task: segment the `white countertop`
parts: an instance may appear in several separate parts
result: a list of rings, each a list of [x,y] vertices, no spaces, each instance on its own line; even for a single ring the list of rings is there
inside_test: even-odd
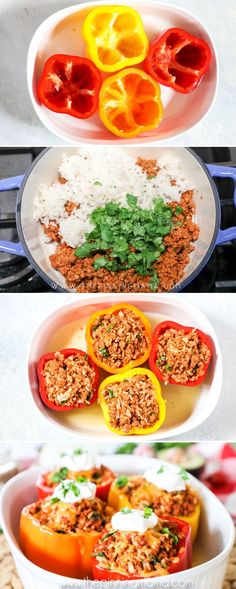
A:
[[[44,128],[34,112],[28,93],[26,81],[26,59],[28,46],[34,32],[43,20],[56,11],[80,2],[80,0],[18,0],[0,0],[0,131],[1,135],[0,142],[2,146],[17,145],[28,145],[41,146],[56,145],[65,143]],[[187,146],[232,145],[236,136],[235,97],[236,91],[235,59],[236,51],[236,4],[235,0],[178,0],[164,0],[168,4],[174,4],[193,13],[197,17],[201,19],[214,38],[219,59],[220,71],[220,81],[218,93],[214,107],[205,120],[193,129],[182,136],[174,139],[174,145]],[[173,139],[158,144],[167,145],[173,145]]]
[[[87,295],[46,293],[38,294],[1,294],[0,301],[0,317],[1,335],[0,358],[0,438],[4,441],[29,441],[41,443],[48,441],[62,441],[61,431],[55,426],[48,423],[35,408],[28,389],[26,370],[26,358],[28,345],[34,331],[42,320],[55,309],[65,304],[84,299],[86,300]],[[181,293],[173,296],[182,298],[198,307],[208,318],[215,329],[218,336],[222,351],[224,376],[222,393],[217,407],[204,424],[183,436],[178,437],[179,440],[195,441],[200,440],[222,440],[235,441],[236,437],[235,417],[236,413],[236,396],[235,392],[236,370],[236,363],[234,357],[236,334],[236,294],[185,294]],[[63,441],[76,440],[75,436],[64,433]]]

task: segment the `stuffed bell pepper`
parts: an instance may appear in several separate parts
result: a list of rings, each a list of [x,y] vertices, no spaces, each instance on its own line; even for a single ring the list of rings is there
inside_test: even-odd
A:
[[[54,573],[75,578],[91,577],[91,554],[94,550],[95,545],[104,529],[105,525],[110,521],[113,509],[99,499],[95,497],[96,487],[93,483],[65,480],[56,487],[52,496],[27,506],[22,510],[20,522],[20,546],[26,557],[38,566]]]
[[[38,362],[37,369],[39,384],[39,391],[42,401],[51,409],[58,411],[66,411],[86,407],[94,403],[97,399],[97,395],[99,374],[97,366],[89,356],[85,352],[72,348],[70,349],[64,349],[54,353],[49,353],[42,356]]]
[[[149,320],[139,309],[132,305],[124,303],[121,303],[94,313],[90,318],[87,324],[86,331],[86,336],[88,347],[88,352],[94,363],[106,371],[113,374],[118,374],[142,364],[148,359],[151,348],[151,326]]]
[[[149,358],[149,366],[158,379],[162,381],[166,384],[177,384],[185,386],[198,386],[205,380],[210,362],[213,354],[213,344],[209,336],[197,328],[184,326],[172,321],[166,321],[158,324],[153,333],[152,342],[152,347]]]
[[[108,501],[111,506],[116,510],[126,507],[133,508],[143,508],[150,505],[158,517],[170,516],[177,517],[190,525],[192,530],[192,541],[194,542],[198,531],[201,507],[199,498],[196,492],[188,482],[190,477],[186,471],[177,467],[168,465],[159,464],[156,468],[148,469],[143,476],[120,476],[114,481],[109,492]]]
[[[93,482],[96,486],[96,497],[100,498],[101,500],[106,501],[110,487],[115,477],[114,473],[104,465],[96,466],[92,456],[79,449],[71,453],[63,453],[59,461],[57,468],[45,473],[39,475],[36,484],[39,499],[42,499],[53,494],[55,487],[61,482],[66,479],[78,481],[78,482],[85,481]]]
[[[111,73],[119,70],[142,62],[148,53],[149,44],[147,36],[144,30],[142,20],[137,11],[127,6],[97,6],[90,11],[84,22],[83,29],[83,33],[87,46],[87,53],[95,65],[102,71]]]
[[[211,50],[207,42],[202,39],[195,36],[180,28],[171,28],[166,31],[151,44],[144,66],[147,73],[160,83],[171,88],[180,93],[186,94],[194,90],[198,85],[210,66],[211,58]]]
[[[160,385],[154,374],[149,370],[142,368],[137,368],[118,375],[113,375],[105,379],[100,386],[98,396],[100,404],[104,417],[106,425],[111,431],[120,435],[143,434],[148,434],[157,430],[164,423],[166,412],[166,407],[164,399],[162,398]]]
[[[163,519],[158,518],[151,508],[147,507],[143,510],[125,508],[112,516],[111,523],[106,528],[106,534],[101,536],[95,547],[92,562],[93,578],[101,581],[130,580],[164,576],[182,571],[191,567],[192,563],[191,528],[188,524],[178,519],[164,516]]]

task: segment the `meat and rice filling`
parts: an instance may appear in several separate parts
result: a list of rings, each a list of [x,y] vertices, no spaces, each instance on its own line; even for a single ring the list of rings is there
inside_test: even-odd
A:
[[[149,344],[149,342],[144,325],[140,318],[131,310],[127,309],[123,309],[115,313],[99,316],[95,321],[91,328],[91,335],[93,339],[93,350],[97,358],[105,361],[107,365],[113,368],[119,368],[127,365],[130,361],[138,359],[144,354]]]
[[[101,500],[96,498],[92,500],[83,499],[82,501],[74,503],[67,503],[60,501],[54,503],[52,499],[40,500],[28,507],[28,513],[36,519],[40,525],[45,526],[55,532],[67,534],[72,534],[78,532],[79,530],[88,531],[93,531],[102,532],[103,528],[110,520],[114,510]]]
[[[53,488],[57,486],[60,482],[66,479],[75,480],[81,473],[73,471],[65,467],[61,468],[44,474],[44,480],[46,485]],[[82,476],[83,477],[93,483],[97,485],[100,485],[111,477],[111,472],[108,468],[103,465],[99,467],[95,467],[89,471],[83,471]]]
[[[205,367],[210,358],[210,351],[208,347],[199,337],[195,329],[188,333],[183,330],[167,329],[158,339],[157,354],[156,363],[163,376],[167,384],[172,377],[176,382],[184,384],[188,381],[195,381],[205,373]]]
[[[109,412],[110,425],[116,429],[121,429],[124,433],[128,433],[133,428],[148,428],[153,426],[159,420],[159,408],[152,382],[148,376],[138,374],[119,382],[119,381],[110,384],[104,389],[103,393]]]
[[[49,360],[45,363],[43,374],[45,379],[46,389],[48,399],[58,406],[65,405],[75,406],[84,403],[89,403],[93,395],[93,384],[95,377],[95,372],[88,362],[87,356],[77,355],[74,354],[66,358],[58,352],[55,355],[55,359]]]
[[[168,568],[174,563],[178,563],[180,550],[179,545],[179,541],[184,538],[184,535],[178,531],[176,525],[171,522],[163,520],[159,520],[156,527],[148,530],[146,533],[115,531],[112,535],[104,536],[96,546],[96,551],[94,555],[99,563],[99,568],[108,569],[128,575],[138,575],[142,576],[154,574],[157,576],[163,576],[168,574]],[[111,526],[107,526],[108,535],[111,530]]]
[[[196,508],[199,503],[199,499],[193,489],[186,484],[186,491],[179,491],[169,492],[159,489],[154,484],[147,482],[142,476],[133,476],[135,477],[123,478],[120,482],[118,477],[118,485],[122,493],[126,495],[133,509],[143,509],[146,507],[151,507],[158,517],[168,516],[179,517],[189,516],[193,514]]]

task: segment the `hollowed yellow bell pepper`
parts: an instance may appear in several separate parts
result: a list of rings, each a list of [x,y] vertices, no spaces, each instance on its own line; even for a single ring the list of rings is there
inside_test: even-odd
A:
[[[65,576],[76,578],[91,578],[91,554],[101,534],[100,532],[92,531],[81,531],[71,534],[63,534],[57,533],[45,526],[41,525],[38,520],[29,513],[29,508],[25,507],[21,513],[19,539],[22,550],[26,557],[38,566],[51,572]]]
[[[87,323],[86,330],[86,337],[88,348],[88,353],[96,365],[100,367],[106,371],[112,374],[116,374],[123,373],[130,369],[140,365],[147,361],[150,353],[151,347],[151,327],[150,323],[148,319],[139,309],[134,306],[130,304],[120,303],[109,308],[96,312],[92,314]],[[130,361],[125,365],[119,368],[112,367],[107,364],[105,359],[100,359],[95,355],[93,347],[93,325],[96,320],[100,317],[102,320],[102,316],[116,314],[122,309],[126,310],[131,310],[142,322],[145,328],[146,335],[148,340],[148,345],[145,351],[141,357]]]
[[[143,435],[152,433],[158,429],[163,423],[165,419],[166,413],[166,407],[165,402],[161,394],[161,388],[159,382],[155,376],[150,370],[142,368],[135,368],[135,369],[127,371],[125,373],[118,375],[113,375],[105,379],[101,384],[98,393],[98,399],[100,403],[101,408],[103,412],[105,422],[107,427],[114,433],[121,435],[133,435],[131,434]],[[155,393],[156,400],[159,406],[159,418],[153,426],[145,428],[140,428],[136,427],[129,429],[131,430],[127,433],[121,429],[115,428],[111,426],[108,406],[104,397],[103,392],[107,386],[116,383],[129,379],[138,374],[143,375],[147,375],[152,382]]]
[[[140,15],[134,9],[124,6],[98,6],[89,13],[84,22],[83,29],[83,33],[87,46],[87,52],[89,57],[99,69],[105,72],[114,72],[126,67],[134,65],[142,62],[148,54],[149,44]]]
[[[121,476],[112,483],[109,493],[108,498],[108,504],[112,507],[117,511],[118,511],[125,507],[134,508],[127,495],[123,490],[127,483],[125,481],[126,478],[128,483],[128,477],[124,477]],[[178,518],[188,523],[191,527],[192,542],[194,542],[196,538],[199,526],[201,507],[200,500],[191,516],[182,516],[178,515]],[[139,488],[135,490],[135,499],[138,500],[138,495],[141,498],[147,497],[149,504],[152,504],[152,502],[155,497],[155,492],[154,485],[144,480],[143,484]],[[123,481],[125,484],[122,484]]]

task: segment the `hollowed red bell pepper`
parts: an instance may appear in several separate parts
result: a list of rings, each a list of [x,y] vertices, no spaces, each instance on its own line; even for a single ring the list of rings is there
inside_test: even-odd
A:
[[[69,55],[57,54],[50,57],[45,63],[42,75],[38,84],[37,92],[40,102],[49,109],[58,113],[64,113],[80,119],[85,119],[92,116],[97,111],[99,93],[102,81],[101,73],[92,61],[87,58]]]
[[[164,517],[163,519],[164,523],[172,522],[176,524],[178,531],[184,534],[184,538],[179,541],[179,558],[178,562],[174,562],[167,570],[167,574],[172,574],[186,570],[192,566],[192,551],[191,526],[187,523],[173,517]],[[94,580],[104,580],[108,581],[123,580],[136,580],[144,578],[157,577],[158,575],[154,574],[152,575],[148,574],[142,576],[134,575],[128,575],[120,572],[99,568],[99,563],[95,555],[92,558],[92,572]],[[96,545],[94,550],[96,554]]]
[[[144,66],[147,73],[160,83],[173,89],[181,93],[187,94],[195,89],[208,69],[211,61],[211,51],[209,46],[204,40],[197,37],[180,28],[170,28],[151,44]]]
[[[168,379],[168,383],[173,384],[184,386],[197,386],[201,384],[206,377],[207,371],[212,358],[213,352],[213,345],[212,341],[210,337],[200,330],[193,327],[184,326],[175,322],[171,321],[165,321],[157,325],[153,333],[152,340],[152,346],[149,358],[149,364],[150,368],[154,373],[160,381],[165,381],[161,368],[157,363],[157,349],[159,337],[167,330],[173,329],[174,330],[180,330],[187,334],[194,330],[198,336],[201,341],[205,343],[208,348],[210,353],[209,360],[205,363],[204,372],[201,376],[198,377],[194,380],[189,380],[183,383],[177,381],[170,375]]]
[[[59,350],[59,353],[63,355],[66,358],[72,355],[77,355],[86,356],[89,365],[94,369],[95,375],[94,380],[91,386],[93,392],[91,397],[88,402],[84,403],[78,403],[75,405],[68,405],[64,404],[60,406],[56,404],[49,400],[47,393],[47,389],[44,375],[43,374],[44,368],[47,361],[55,359],[55,353],[49,353],[45,354],[39,359],[37,367],[37,371],[39,383],[39,392],[42,400],[49,408],[60,412],[87,407],[93,404],[97,399],[98,388],[99,374],[98,368],[90,357],[86,352],[77,349],[71,348]]]

